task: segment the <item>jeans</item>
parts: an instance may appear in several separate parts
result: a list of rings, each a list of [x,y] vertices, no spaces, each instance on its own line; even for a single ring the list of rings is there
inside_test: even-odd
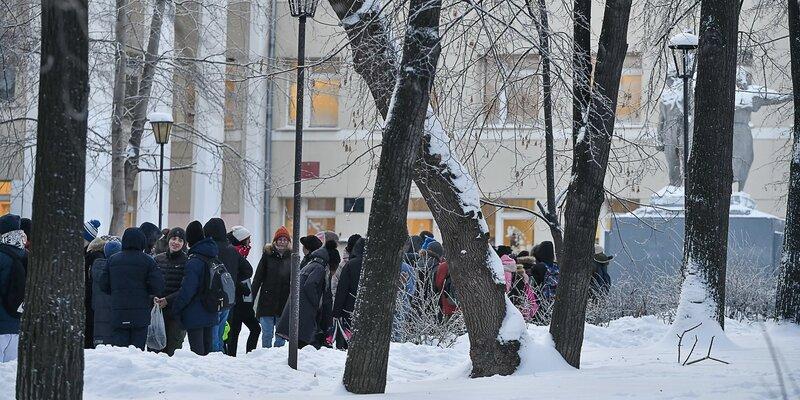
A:
[[[17,334],[2,334],[0,337],[0,363],[5,362],[16,360],[18,355],[19,335]]]
[[[221,352],[223,349],[223,343],[222,339],[224,332],[225,325],[227,321],[230,309],[219,312],[218,317],[218,323],[213,327],[212,332],[212,341],[211,352]]]
[[[207,327],[203,328],[200,328],[188,330],[188,339],[191,351],[201,356],[205,356],[210,352],[212,344],[212,332],[215,331],[216,327]]]
[[[147,327],[129,327],[114,327],[112,334],[112,342],[114,346],[121,347],[128,347],[132,345],[144,351],[147,337]]]
[[[285,339],[279,336],[274,335],[275,328],[277,324],[280,317],[276,316],[266,316],[264,317],[260,317],[259,321],[261,325],[262,333],[262,348],[270,348],[273,346],[273,336],[275,340],[274,345],[276,347],[281,347],[286,343]]]

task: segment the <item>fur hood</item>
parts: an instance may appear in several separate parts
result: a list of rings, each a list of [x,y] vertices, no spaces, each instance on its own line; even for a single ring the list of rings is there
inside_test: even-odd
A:
[[[524,256],[522,257],[517,257],[516,261],[521,264],[526,265],[535,265],[536,263],[536,259],[532,256]]]
[[[113,236],[103,235],[104,236],[99,236],[92,240],[88,246],[86,251],[87,253],[98,252],[104,252],[104,246],[108,241],[115,240],[119,241],[119,239]]]

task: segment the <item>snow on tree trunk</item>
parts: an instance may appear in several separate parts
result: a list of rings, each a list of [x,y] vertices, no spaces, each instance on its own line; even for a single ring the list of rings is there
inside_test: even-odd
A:
[[[572,85],[573,91],[573,126],[572,135],[573,151],[577,148],[581,131],[585,128],[586,111],[589,106],[590,99],[592,67],[591,38],[591,0],[573,0],[573,81]],[[575,172],[577,157],[573,157],[573,175]]]
[[[126,151],[126,139],[122,127],[125,109],[127,56],[126,52],[128,16],[127,0],[116,0],[116,8],[117,15],[115,23],[115,64],[111,126],[112,158],[112,186],[111,190],[112,200],[112,216],[108,232],[113,235],[121,235],[125,225],[125,216],[128,206],[124,182]]]
[[[606,3],[605,14],[599,42],[594,84],[585,133],[575,147],[573,177],[569,187],[565,211],[565,227],[564,246],[571,251],[565,251],[560,264],[560,280],[557,290],[550,330],[558,351],[570,365],[579,368],[590,280],[593,272],[592,256],[597,222],[604,197],[604,181],[614,128],[617,97],[622,68],[627,49],[627,30],[632,0],[613,0]]]
[[[781,271],[779,277],[776,305],[777,313],[779,318],[792,320],[796,323],[800,323],[800,3],[796,0],[788,0],[788,13],[790,46],[791,72],[793,86],[794,102],[793,150],[790,167],[789,185],[787,199],[787,207],[783,253],[781,261]]]
[[[81,400],[83,391],[84,345],[84,282],[82,224],[83,220],[89,83],[88,66],[88,6],[86,0],[69,2],[68,8],[62,1],[43,0],[41,4],[41,64],[38,98],[37,146],[33,203],[33,246],[28,264],[24,309],[21,324],[16,386],[16,398],[30,400],[65,399]]]
[[[489,255],[490,248],[486,239],[486,224],[480,211],[477,194],[477,187],[463,166],[453,157],[446,157],[447,165],[440,165],[443,159],[433,156],[424,145],[420,149],[419,160],[414,166],[414,181],[425,199],[444,237],[443,245],[449,258],[450,269],[454,282],[459,288],[459,301],[463,308],[465,321],[470,339],[470,354],[472,362],[472,377],[512,373],[519,364],[518,343],[497,339],[507,313],[504,290],[500,291],[491,268],[495,264]],[[347,33],[353,55],[355,71],[366,81],[378,109],[385,118],[388,114],[390,99],[397,69],[396,51],[386,18],[379,15],[381,7],[377,1],[367,2],[344,0],[329,0]],[[441,129],[441,125],[432,115],[425,126]],[[426,141],[430,144],[431,136],[446,137],[442,132],[426,132]],[[465,191],[475,195],[465,202]],[[466,210],[463,204],[472,204]]]
[[[401,66],[390,107],[390,115],[383,133],[381,151],[368,226],[366,248],[354,313],[354,329],[348,352],[343,381],[347,391],[360,394],[383,393],[385,389],[391,333],[402,249],[408,236],[406,225],[407,206],[415,159],[420,147],[430,91],[433,81],[440,51],[438,26],[441,0],[411,0]]]
[[[706,348],[712,336],[717,335],[716,341],[723,340],[725,285],[730,199],[732,188],[732,156],[738,20],[737,3],[724,0],[702,0],[701,10],[695,102],[694,136],[704,139],[693,141],[688,166],[686,205],[686,222],[684,248],[683,279],[680,299],[673,327],[664,340],[677,340],[674,336],[699,323],[703,324],[697,334],[700,348]]]

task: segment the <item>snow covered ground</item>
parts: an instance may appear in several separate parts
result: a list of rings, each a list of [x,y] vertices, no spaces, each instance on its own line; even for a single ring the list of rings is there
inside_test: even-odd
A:
[[[778,375],[765,338],[765,332],[773,343],[789,399],[800,399],[800,326],[726,321],[726,331],[733,344],[728,348],[715,349],[711,355],[731,363],[727,366],[709,360],[690,366],[677,365],[675,347],[659,344],[669,327],[653,317],[637,318],[626,317],[612,322],[609,327],[587,326],[581,370],[575,370],[567,366],[554,350],[546,327],[528,327],[529,340],[525,345],[523,364],[515,376],[472,379],[466,377],[469,369],[468,344],[464,337],[455,348],[445,349],[405,344],[392,344],[386,398],[397,399],[583,399],[782,399]],[[215,354],[201,359],[187,350],[178,351],[173,358],[134,350],[103,347],[86,353],[85,399],[329,399],[349,396],[340,384],[346,354],[341,351],[302,349],[299,356],[300,371],[294,371],[286,367],[286,348],[261,350],[235,358]],[[13,399],[16,362],[0,364],[0,399]],[[239,348],[244,350],[244,331]],[[697,349],[694,354],[705,353],[706,349]]]

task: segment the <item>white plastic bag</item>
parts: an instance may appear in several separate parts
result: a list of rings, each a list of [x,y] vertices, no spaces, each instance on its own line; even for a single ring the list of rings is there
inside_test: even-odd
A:
[[[165,325],[162,310],[158,305],[154,305],[151,311],[151,319],[150,324],[148,327],[148,331],[146,344],[149,349],[162,351],[166,346],[166,336]]]

